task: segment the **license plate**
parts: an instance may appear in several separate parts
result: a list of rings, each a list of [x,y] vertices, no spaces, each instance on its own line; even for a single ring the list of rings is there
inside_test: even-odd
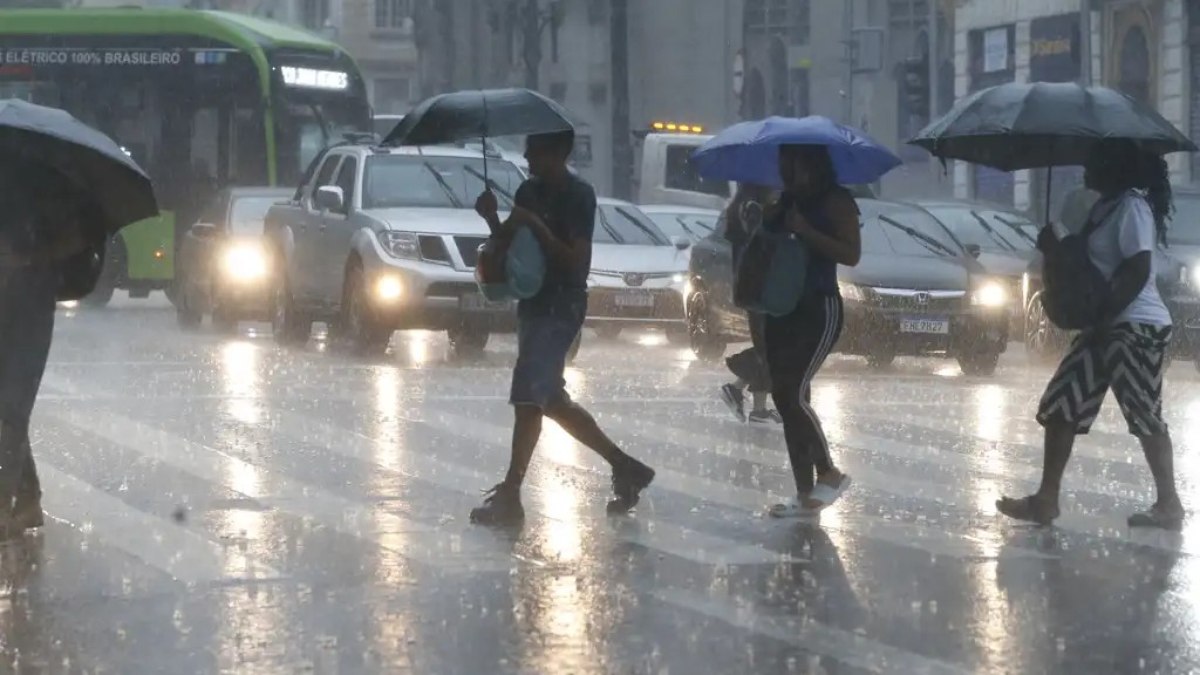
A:
[[[620,293],[615,296],[614,301],[615,305],[623,307],[650,308],[654,306],[654,300],[653,296],[647,293]]]
[[[900,320],[900,332],[905,333],[936,334],[949,334],[950,323],[948,319],[908,318]]]
[[[507,300],[495,301],[489,301],[481,294],[476,293],[474,294],[467,294],[460,297],[460,309],[464,311],[473,312],[501,312],[511,310],[513,306],[512,302]]]

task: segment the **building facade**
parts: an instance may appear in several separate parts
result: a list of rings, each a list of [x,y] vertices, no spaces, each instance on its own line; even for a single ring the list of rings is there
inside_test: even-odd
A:
[[[952,189],[951,179],[930,162],[927,154],[905,143],[929,122],[932,113],[947,110],[953,99],[953,26],[955,10],[954,2],[919,0],[747,0],[744,9],[745,78],[741,111],[746,119],[775,114],[797,116],[820,114],[862,129],[899,152],[906,163],[886,177],[881,187],[884,194],[911,196],[947,195]]]
[[[1200,23],[1200,2],[1181,0],[969,0],[958,9],[955,31],[955,91],[958,96],[1001,82],[1072,81],[1110,86],[1154,107],[1169,121],[1194,136],[1200,131],[1200,89],[1195,84],[1200,78],[1200,54],[1195,47],[1200,31],[1192,32]],[[1052,216],[1066,193],[1081,184],[1082,170],[1074,167],[1054,170],[1049,197],[1046,192],[1046,170],[1004,174],[958,162],[954,171],[956,196],[1003,202],[1043,218],[1047,205]],[[1168,157],[1175,182],[1187,182],[1198,176],[1194,158],[1179,154]]]
[[[415,11],[421,94],[425,96],[462,88],[527,85],[564,104],[580,121],[574,165],[603,195],[629,195],[637,176],[635,131],[648,129],[653,120],[674,120],[716,129],[738,120],[739,104],[734,85],[735,62],[741,41],[742,0],[626,0],[625,40],[614,40],[613,0],[417,0]],[[614,63],[623,41],[628,74],[623,93],[614,78]],[[614,134],[614,124],[623,118],[628,129]],[[614,116],[621,105],[627,114]]]

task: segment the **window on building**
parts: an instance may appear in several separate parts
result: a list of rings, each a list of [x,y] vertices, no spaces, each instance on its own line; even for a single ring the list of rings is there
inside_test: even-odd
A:
[[[402,29],[413,13],[412,0],[375,0],[375,27],[382,29]]]
[[[325,27],[325,25],[330,16],[330,5],[329,0],[302,0],[301,7],[301,19],[305,27],[314,30],[319,30]]]
[[[796,34],[796,24],[802,23],[805,27],[803,31],[806,43],[808,32],[809,0],[748,0],[743,8],[745,32],[751,35],[783,35]],[[802,20],[798,19],[802,15]]]

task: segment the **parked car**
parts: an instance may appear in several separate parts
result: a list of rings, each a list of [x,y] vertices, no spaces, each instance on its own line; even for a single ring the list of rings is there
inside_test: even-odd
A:
[[[1022,278],[1030,263],[1036,255],[1036,240],[1039,229],[1036,223],[1017,213],[999,206],[980,202],[953,200],[916,200],[909,202],[927,211],[947,228],[967,253],[975,257],[988,275],[998,279],[1003,279],[1012,298],[1020,298]],[[1019,302],[1012,302],[1009,328],[1020,336],[1024,320],[1024,312]]]
[[[264,219],[271,206],[290,197],[294,191],[284,188],[262,187],[245,187],[222,190],[205,209],[199,221],[188,229],[180,245],[176,271],[175,305],[180,326],[193,327],[201,323],[205,315],[210,315],[214,326],[221,330],[233,330],[238,322],[244,320],[267,320],[271,314],[271,276],[275,263],[264,238]]]
[[[690,240],[684,236],[668,237],[636,206],[627,202],[603,198],[598,200],[596,221],[594,230],[591,272],[589,276],[589,297],[586,323],[602,338],[615,338],[625,327],[644,326],[664,328],[672,341],[686,342],[687,337],[683,306]]]
[[[323,151],[309,168],[305,181],[288,202],[272,207],[267,216],[267,232],[280,263],[275,280],[273,323],[279,341],[295,343],[307,341],[314,320],[330,323],[334,339],[361,353],[383,352],[394,329],[446,330],[456,354],[478,353],[485,347],[490,333],[514,330],[516,309],[511,302],[488,303],[478,291],[473,274],[478,249],[490,232],[473,209],[473,202],[484,186],[484,156],[475,151],[451,147],[389,148],[349,142]],[[500,158],[488,157],[488,176],[504,210],[511,207],[513,194],[525,176],[516,166]]]
[[[686,237],[694,243],[707,236],[716,229],[718,221],[722,215],[720,211],[696,207],[669,205],[642,205],[638,207],[669,237],[680,236]]]
[[[845,306],[845,325],[835,352],[865,356],[873,368],[889,365],[897,355],[939,355],[957,359],[966,374],[991,375],[1008,344],[1008,307],[1013,300],[1004,281],[988,276],[978,261],[965,254],[947,229],[924,210],[907,204],[861,198],[863,257],[857,268],[839,267],[838,275]],[[690,341],[699,358],[718,359],[729,342],[748,340],[745,312],[732,304],[733,277],[729,245],[720,229],[693,247],[686,307]]]
[[[1173,192],[1175,209],[1167,230],[1167,248],[1156,251],[1156,277],[1160,293],[1172,317],[1175,327],[1168,356],[1173,359],[1191,359],[1200,371],[1200,189],[1176,186]],[[1022,285],[1022,304],[1025,314],[1024,329],[1027,352],[1035,359],[1048,362],[1059,358],[1068,348],[1073,334],[1053,325],[1043,311],[1041,300],[1041,258],[1037,255],[1029,265]],[[1063,223],[1070,232],[1083,226],[1085,217],[1063,218]],[[1090,193],[1079,201],[1084,204],[1094,203],[1096,193]]]

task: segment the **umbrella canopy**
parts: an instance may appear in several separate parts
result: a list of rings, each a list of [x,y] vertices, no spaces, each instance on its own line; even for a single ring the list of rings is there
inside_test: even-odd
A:
[[[568,131],[575,128],[572,116],[558,103],[536,92],[526,89],[511,89],[459,91],[435,96],[422,102],[399,123],[384,139],[384,145],[433,145],[492,136],[522,135]]]
[[[726,128],[693,152],[692,162],[703,177],[713,180],[726,180],[781,187],[778,165],[778,147],[790,144],[821,145],[828,148],[840,184],[851,185],[871,183],[902,163],[899,157],[864,133],[820,116],[801,118],[770,117],[763,120],[742,122]]]
[[[67,178],[76,190],[82,193],[99,208],[103,216],[101,225],[111,234],[128,224],[158,215],[159,211],[150,180],[143,170],[108,136],[81,122],[63,110],[41,106],[15,99],[0,100],[0,152],[9,158],[16,157],[18,161],[35,163]]]
[[[962,160],[1007,171],[1053,166],[1085,164],[1097,144],[1108,139],[1136,140],[1145,150],[1158,154],[1197,150],[1196,145],[1150,107],[1114,90],[1102,87],[1084,87],[1074,83],[1011,83],[982,90],[959,101],[948,113],[925,128],[910,143],[924,148],[938,158]]]

